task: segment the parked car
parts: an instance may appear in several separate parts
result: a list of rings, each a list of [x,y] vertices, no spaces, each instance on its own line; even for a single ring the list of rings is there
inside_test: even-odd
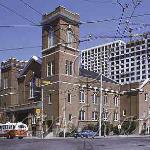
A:
[[[78,132],[74,134],[74,137],[77,138],[79,137],[84,138],[85,137],[86,138],[90,138],[88,137],[94,138],[97,134],[98,133],[90,130],[83,130],[85,131]]]

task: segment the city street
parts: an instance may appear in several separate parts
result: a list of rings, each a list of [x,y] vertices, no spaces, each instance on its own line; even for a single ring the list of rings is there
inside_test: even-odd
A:
[[[69,139],[49,139],[45,140],[37,139],[25,139],[21,140],[15,139],[0,139],[0,149],[3,150],[107,150],[132,150],[149,150],[150,148],[150,137],[105,137],[107,138],[93,139]]]

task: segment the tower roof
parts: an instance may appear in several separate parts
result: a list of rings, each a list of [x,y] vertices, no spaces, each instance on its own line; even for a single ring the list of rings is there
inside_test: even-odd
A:
[[[58,6],[53,12],[43,15],[42,22],[42,24],[45,24],[50,23],[55,20],[59,18],[63,18],[67,20],[73,24],[78,24],[79,22],[79,14],[75,13],[72,12],[68,10],[64,7],[62,6]]]

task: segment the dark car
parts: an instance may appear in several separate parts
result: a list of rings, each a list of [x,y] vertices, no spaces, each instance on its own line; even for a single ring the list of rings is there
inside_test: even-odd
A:
[[[78,132],[74,134],[75,139],[76,138],[78,137],[85,138],[83,137],[88,138],[90,138],[88,137],[94,138],[97,134],[98,133],[90,130],[83,130],[85,131]]]

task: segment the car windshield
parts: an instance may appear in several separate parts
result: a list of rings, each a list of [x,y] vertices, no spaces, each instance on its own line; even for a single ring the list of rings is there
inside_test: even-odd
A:
[[[90,130],[83,130],[83,132],[93,132]]]

